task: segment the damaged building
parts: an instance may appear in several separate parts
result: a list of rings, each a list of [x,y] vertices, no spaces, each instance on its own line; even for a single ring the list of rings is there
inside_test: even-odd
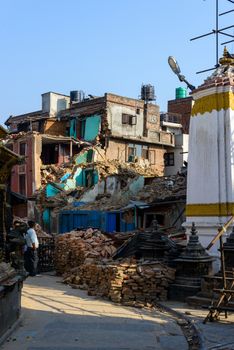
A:
[[[131,181],[138,184],[134,192],[130,191],[131,195],[144,187],[144,177],[164,176],[166,155],[175,147],[175,134],[173,127],[181,130],[178,120],[168,123],[166,129],[160,118],[159,106],[154,103],[154,88],[150,85],[143,85],[141,91],[141,99],[134,99],[107,93],[101,97],[97,97],[90,95],[86,98],[82,91],[71,91],[70,96],[49,92],[42,95],[42,110],[18,116],[12,116],[6,121],[10,134],[8,138],[7,147],[25,158],[25,163],[14,167],[12,175],[12,190],[27,197],[27,205],[20,207],[16,215],[22,217],[36,217],[38,221],[44,223],[44,227],[49,232],[58,232],[58,225],[50,222],[51,217],[57,216],[56,207],[66,206],[69,201],[89,203],[94,201],[101,196],[111,196],[123,189],[128,193],[130,186],[135,187],[128,181],[124,182],[116,169],[110,170],[115,161],[119,164],[126,164],[128,176],[132,166],[135,179]],[[99,165],[106,162],[109,170],[107,176],[103,176],[103,167]],[[55,196],[59,201],[52,201]],[[72,196],[67,195],[72,192]]]

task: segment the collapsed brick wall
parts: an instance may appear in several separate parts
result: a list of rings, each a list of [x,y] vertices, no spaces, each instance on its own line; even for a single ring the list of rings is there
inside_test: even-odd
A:
[[[163,301],[167,300],[167,294],[169,283],[173,282],[175,275],[175,270],[164,265],[156,261],[152,262],[137,262],[133,259],[126,259],[128,260],[118,262],[100,263],[95,264],[89,263],[84,264],[74,269],[64,277],[64,282],[72,285],[76,285],[79,288],[88,290],[88,294],[106,297],[114,302],[121,303],[131,306],[143,306],[149,303],[153,303],[159,300]]]
[[[71,268],[79,266],[83,264],[87,258],[92,259],[92,261],[100,260],[104,258],[108,258],[115,253],[116,249],[113,244],[113,241],[99,231],[91,228],[83,231],[72,231],[68,233],[57,236],[55,240],[55,269],[58,274],[62,274],[65,272],[70,270]]]
[[[155,172],[155,175],[159,176],[163,176],[164,174],[164,154],[166,151],[161,145],[157,146],[158,145],[152,145],[150,144],[148,149],[149,155],[149,159],[145,161],[147,162],[146,172],[147,174],[147,170]],[[116,139],[112,139],[109,141],[109,145],[106,151],[106,158],[112,160],[110,159],[115,159],[119,161],[124,163],[127,162],[128,158],[128,143],[130,142],[123,141]]]

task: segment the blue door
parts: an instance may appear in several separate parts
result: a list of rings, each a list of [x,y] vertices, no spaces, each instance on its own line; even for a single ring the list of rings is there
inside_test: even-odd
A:
[[[107,213],[107,220],[106,231],[109,232],[116,232],[116,213]]]

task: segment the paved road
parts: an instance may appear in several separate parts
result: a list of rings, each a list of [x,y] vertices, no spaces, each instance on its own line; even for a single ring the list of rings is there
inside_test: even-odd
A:
[[[180,328],[175,321],[158,312],[120,306],[104,300],[88,296],[85,291],[74,289],[61,283],[61,279],[55,276],[44,275],[28,278],[24,286],[22,299],[23,313],[23,320],[20,326],[2,346],[0,350],[99,350],[178,350],[188,350],[187,343]]]

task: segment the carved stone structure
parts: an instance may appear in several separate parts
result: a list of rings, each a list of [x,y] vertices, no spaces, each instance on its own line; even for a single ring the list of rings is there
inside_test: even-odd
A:
[[[169,293],[169,298],[173,300],[185,301],[187,297],[197,294],[201,288],[201,280],[203,275],[209,275],[212,270],[212,263],[214,259],[213,257],[209,256],[199,241],[199,238],[196,230],[194,222],[191,229],[191,234],[187,245],[177,259],[175,259],[176,267],[176,277],[175,282],[171,285]]]
[[[178,254],[178,247],[175,242],[171,240],[165,232],[165,231],[159,228],[156,220],[153,220],[150,229],[144,232],[140,232],[136,233],[132,239],[127,242],[127,244],[123,244],[117,251],[113,258],[116,259],[126,257],[134,257],[137,259],[154,259],[165,262],[170,266],[173,266],[173,260]]]

